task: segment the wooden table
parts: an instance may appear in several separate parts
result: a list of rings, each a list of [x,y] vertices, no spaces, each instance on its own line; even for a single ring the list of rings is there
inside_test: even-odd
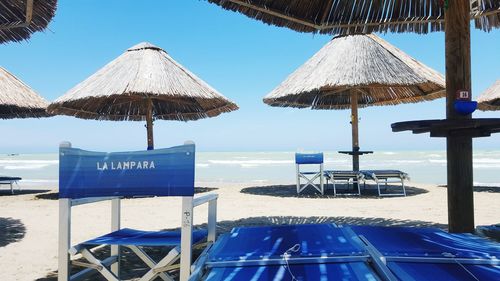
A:
[[[423,120],[399,122],[391,124],[392,132],[411,131],[415,134],[426,133],[430,133],[430,137],[470,137],[474,138],[481,137],[489,137],[492,133],[496,133],[500,132],[500,118],[478,118],[472,119],[462,119],[458,120],[448,119]]]
[[[350,155],[358,155],[371,154],[374,152],[372,151],[338,151],[338,153]]]

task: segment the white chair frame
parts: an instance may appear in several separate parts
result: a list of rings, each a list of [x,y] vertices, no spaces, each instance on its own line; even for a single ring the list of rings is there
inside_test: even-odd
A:
[[[314,188],[323,195],[324,195],[324,167],[323,163],[319,164],[296,164],[296,173],[297,179],[296,177],[297,183],[296,182],[297,190],[297,194],[300,194],[303,190],[309,186],[311,186]],[[300,165],[319,165],[320,171],[316,173],[317,172],[301,172],[300,169]],[[320,182],[319,186],[313,182],[320,177]],[[303,179],[307,182],[305,184],[301,184],[301,179]],[[313,175],[312,177],[308,177],[307,175]]]
[[[93,255],[93,251],[101,247],[99,246],[89,249],[81,245],[71,246],[71,208],[76,206],[108,200],[111,200],[111,232],[121,229],[121,202],[119,197],[97,197],[93,198],[83,198],[77,199],[63,198],[59,199],[59,239],[58,252],[59,256],[58,273],[58,281],[70,281],[80,280],[98,272],[102,274],[108,281],[120,281],[120,246],[111,244],[111,256],[103,260],[99,260]],[[173,249],[161,260],[157,263],[141,249],[134,245],[126,245],[151,268],[139,281],[152,280],[159,276],[162,280],[170,281],[174,279],[164,272],[170,269],[169,267],[180,258],[180,281],[186,281],[191,274],[192,252],[193,211],[195,207],[208,203],[208,223],[207,247],[215,242],[216,236],[217,212],[217,194],[209,194],[201,196],[182,196],[181,244]],[[87,268],[71,276],[71,264]],[[76,261],[78,257],[84,257],[88,263]],[[70,143],[64,143],[60,145],[70,146]]]

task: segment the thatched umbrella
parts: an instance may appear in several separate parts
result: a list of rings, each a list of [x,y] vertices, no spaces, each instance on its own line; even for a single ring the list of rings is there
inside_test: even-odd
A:
[[[44,30],[55,15],[55,11],[57,7],[57,0],[2,0],[0,3],[0,43],[12,41],[18,42],[29,38],[32,33]]]
[[[141,43],[132,47],[85,80],[54,101],[48,108],[49,113],[73,116],[85,119],[121,121],[119,120],[146,121],[148,144],[148,149],[153,149],[153,119],[157,119],[187,121],[216,116],[222,113],[238,109],[237,105],[223,96],[203,81],[183,67],[169,56],[164,50],[149,43]]]
[[[477,100],[478,102],[478,108],[481,110],[485,111],[489,111],[500,110],[500,79],[499,79],[490,87],[484,92],[481,95]]]
[[[441,120],[433,123],[443,125],[437,127],[455,132],[451,134],[434,134],[445,136],[447,141],[449,230],[453,232],[474,232],[473,176],[472,153],[472,135],[467,133],[461,123],[476,126],[481,120],[472,121],[472,114],[465,115],[455,110],[455,100],[458,93],[471,93],[470,19],[474,20],[477,28],[488,31],[495,27],[500,27],[500,0],[436,0],[432,1],[424,0],[409,1],[393,0],[368,0],[362,1],[338,0],[207,0],[229,10],[236,11],[269,24],[287,27],[302,32],[307,32],[331,34],[352,34],[360,32],[402,32],[425,33],[431,31],[445,31],[446,79],[446,120]]]
[[[400,50],[375,35],[350,35],[336,37],[327,44],[276,88],[263,99],[265,103],[272,106],[320,109],[346,109],[351,108],[353,170],[359,170],[358,111],[358,107],[365,107],[375,105],[394,105],[404,103],[412,103],[439,98],[445,96],[445,83],[442,75],[412,58]]]
[[[296,31],[326,34],[348,34],[378,32],[405,32],[426,33],[430,31],[439,31],[444,30],[444,18],[448,0],[426,1],[422,0],[412,1],[380,0],[355,1],[349,0],[214,0],[206,0],[228,10],[236,11],[270,25],[289,28]],[[471,19],[474,19],[476,28],[488,31],[493,27],[500,27],[500,2],[496,0],[469,0],[471,9],[470,14]]]
[[[46,110],[48,103],[32,89],[16,77],[0,66],[0,119],[26,118],[33,117],[44,117],[48,116]]]

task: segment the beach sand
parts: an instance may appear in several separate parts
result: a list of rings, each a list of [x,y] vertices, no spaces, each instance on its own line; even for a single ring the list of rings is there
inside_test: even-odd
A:
[[[218,211],[219,231],[224,232],[237,225],[335,222],[339,224],[367,224],[390,225],[434,226],[446,228],[447,219],[446,188],[432,185],[410,183],[410,197],[379,198],[375,197],[350,198],[326,196],[322,197],[311,194],[302,195],[299,199],[294,193],[294,185],[282,186],[256,187],[217,184],[218,189],[214,192],[219,194]],[[58,200],[36,199],[40,193],[25,191],[21,194],[11,195],[2,189],[0,196],[0,265],[0,280],[53,280],[57,266],[58,224]],[[144,198],[122,200],[122,227],[155,230],[174,228],[180,225],[180,214],[181,200],[177,198]],[[110,224],[110,202],[101,202],[73,208],[72,233],[72,244],[109,232]],[[474,193],[475,201],[475,219],[477,225],[500,223],[500,188],[482,190]],[[195,209],[195,224],[206,223],[207,210],[206,205]]]

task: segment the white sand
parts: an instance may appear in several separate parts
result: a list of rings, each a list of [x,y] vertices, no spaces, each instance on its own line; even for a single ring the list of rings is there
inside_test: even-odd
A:
[[[218,221],[227,221],[255,217],[275,217],[268,220],[278,223],[295,222],[320,222],[334,216],[341,222],[356,222],[356,217],[361,222],[371,221],[370,218],[381,218],[392,220],[384,224],[396,224],[400,220],[408,224],[418,224],[418,221],[447,224],[446,188],[427,185],[417,185],[430,191],[416,196],[378,199],[354,198],[333,198],[329,199],[305,198],[291,198],[245,194],[239,192],[242,187],[223,187],[216,191],[220,197],[218,205]],[[35,200],[32,195],[0,196],[0,218],[9,218],[21,220],[26,229],[26,235],[19,241],[0,247],[0,280],[32,280],[45,277],[48,273],[57,269],[58,221],[58,200]],[[180,219],[180,198],[153,198],[147,199],[122,200],[122,227],[127,227],[151,230],[178,227]],[[108,232],[110,223],[110,202],[86,205],[73,208],[73,244]],[[500,193],[475,192],[475,219],[477,225],[500,223]],[[195,211],[195,223],[205,223],[207,212],[206,207],[201,207]],[[304,217],[304,219],[291,219],[286,216]],[[385,223],[379,220],[373,220],[374,223]]]

